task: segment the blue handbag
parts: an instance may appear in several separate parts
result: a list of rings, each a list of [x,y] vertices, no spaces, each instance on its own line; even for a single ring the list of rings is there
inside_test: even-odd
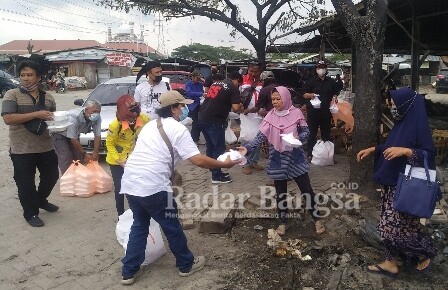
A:
[[[411,172],[414,167],[414,169],[418,168],[411,166],[407,174],[400,173],[398,179],[396,188],[393,199],[393,208],[398,211],[418,217],[425,218],[431,218],[435,208],[436,202],[440,200],[442,195],[438,181],[431,181],[427,161],[427,153],[423,150],[424,160],[424,168],[420,168],[426,173],[426,178],[422,178],[412,177]]]

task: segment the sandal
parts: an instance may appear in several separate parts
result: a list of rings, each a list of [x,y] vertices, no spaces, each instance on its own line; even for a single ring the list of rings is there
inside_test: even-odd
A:
[[[276,232],[279,236],[281,236],[285,235],[286,231],[286,226],[285,224],[281,224],[277,227]]]
[[[367,267],[366,270],[367,272],[372,273],[383,275],[387,276],[391,278],[396,278],[398,274],[398,272],[396,273],[390,272],[386,270],[382,269],[380,265],[376,264],[371,266],[375,267],[375,270],[373,270]]]
[[[316,233],[319,234],[325,233],[326,229],[324,225],[323,221],[319,221],[321,220],[317,221],[316,220],[315,225]]]
[[[432,265],[431,260],[430,258],[424,257],[422,259],[421,257],[418,261],[416,269],[417,269],[417,271],[424,273],[424,272],[428,272],[430,269]],[[427,266],[422,269],[419,269],[417,268],[419,265],[428,260],[428,262]]]

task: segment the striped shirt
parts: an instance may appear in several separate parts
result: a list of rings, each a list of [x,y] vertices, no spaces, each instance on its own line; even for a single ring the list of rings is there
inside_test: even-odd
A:
[[[269,177],[274,180],[283,180],[296,177],[304,174],[308,172],[310,168],[308,163],[305,157],[305,153],[302,147],[295,148],[291,151],[280,152],[274,149],[273,145],[269,143],[269,163],[267,171]],[[254,139],[249,143],[244,146],[248,149],[248,153],[258,147],[268,139],[263,133],[259,131]],[[299,135],[299,139],[303,144],[308,138],[309,134],[309,130],[307,126],[298,126]]]
[[[11,154],[18,154],[39,153],[48,152],[54,148],[47,128],[41,135],[36,135],[25,128],[23,124],[18,124],[16,125],[9,125],[10,151]],[[3,116],[9,114],[20,114],[29,113],[35,111],[35,105],[29,94],[23,93],[17,88],[8,91],[5,95],[2,104],[2,110],[1,115]],[[56,110],[56,104],[54,98],[50,93],[46,92],[45,97],[45,101],[46,109],[52,112]]]

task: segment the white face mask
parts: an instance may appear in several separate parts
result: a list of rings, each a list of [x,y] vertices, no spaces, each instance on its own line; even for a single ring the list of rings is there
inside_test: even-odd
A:
[[[319,76],[324,76],[326,74],[327,70],[328,69],[317,69],[316,71]]]

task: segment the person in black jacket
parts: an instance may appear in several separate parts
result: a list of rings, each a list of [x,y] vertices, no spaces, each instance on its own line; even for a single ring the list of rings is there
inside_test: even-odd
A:
[[[313,148],[317,141],[317,134],[319,127],[321,132],[321,139],[324,141],[330,141],[331,121],[332,115],[329,109],[332,101],[337,102],[337,98],[338,92],[336,82],[331,78],[327,76],[327,64],[323,61],[319,61],[316,66],[316,71],[317,75],[305,83],[304,92],[303,97],[308,100],[311,100],[318,97],[321,102],[320,107],[318,108],[313,107],[309,101],[307,101],[307,120],[310,132],[310,133],[307,145],[308,156],[308,160],[311,161]]]

